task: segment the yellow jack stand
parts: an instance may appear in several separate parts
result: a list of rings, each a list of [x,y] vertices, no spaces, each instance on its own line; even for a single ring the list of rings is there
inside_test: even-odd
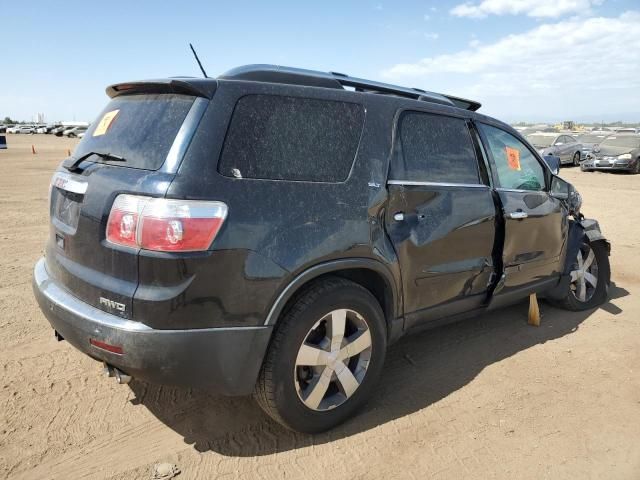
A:
[[[530,302],[528,316],[528,324],[535,326],[540,326],[540,313],[536,294],[534,293],[529,296]]]

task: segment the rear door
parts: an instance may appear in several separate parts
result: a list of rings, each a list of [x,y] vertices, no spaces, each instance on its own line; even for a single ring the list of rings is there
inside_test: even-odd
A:
[[[488,155],[496,191],[500,199],[504,218],[504,242],[502,256],[504,272],[504,285],[503,294],[538,283],[545,283],[558,278],[561,257],[568,228],[566,213],[560,201],[550,195],[548,186],[550,182],[548,171],[528,147],[514,136],[506,131],[494,126],[478,123],[478,128]]]
[[[401,269],[407,325],[472,309],[483,304],[494,267],[492,258],[495,236],[495,207],[491,189],[482,179],[474,144],[465,119],[438,114],[413,111],[405,111],[399,116],[388,182],[389,197],[386,216],[386,228],[398,256]]]

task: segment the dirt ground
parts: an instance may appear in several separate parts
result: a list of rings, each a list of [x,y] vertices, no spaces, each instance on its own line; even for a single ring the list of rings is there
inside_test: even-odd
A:
[[[391,348],[379,388],[362,414],[339,429],[314,437],[288,432],[268,419],[249,398],[218,398],[201,392],[153,386],[134,381],[125,387],[102,375],[102,366],[73,349],[67,342],[55,342],[52,331],[37,306],[31,291],[32,266],[42,254],[48,228],[47,195],[51,172],[77,141],[42,135],[8,135],[9,150],[0,150],[0,440],[0,477],[42,479],[115,478],[150,478],[154,463],[173,462],[183,471],[179,478],[313,478],[352,479],[495,478],[504,479],[577,478],[640,479],[640,272],[640,176],[562,170],[562,176],[574,183],[584,196],[584,213],[598,219],[612,243],[612,285],[610,302],[594,312],[569,313],[541,303],[542,325],[538,328],[526,325],[527,303],[404,339]]]

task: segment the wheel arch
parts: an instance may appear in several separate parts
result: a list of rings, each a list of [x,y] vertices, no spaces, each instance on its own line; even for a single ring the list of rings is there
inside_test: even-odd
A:
[[[303,293],[310,284],[318,281],[325,277],[336,276],[350,280],[362,286],[371,292],[379,301],[385,315],[388,337],[390,341],[398,339],[402,332],[402,309],[401,298],[396,280],[391,270],[380,261],[367,258],[349,258],[326,262],[307,268],[291,280],[282,290],[272,305],[264,325],[276,325],[283,312]]]
[[[586,239],[592,244],[600,241],[604,246],[608,255],[610,255],[610,243],[603,234],[600,229],[599,223],[593,219],[582,218],[581,220],[571,221],[569,231],[566,250],[561,272],[561,277],[557,286],[545,293],[548,298],[555,299],[561,298],[569,284],[569,276],[574,260],[582,242]]]

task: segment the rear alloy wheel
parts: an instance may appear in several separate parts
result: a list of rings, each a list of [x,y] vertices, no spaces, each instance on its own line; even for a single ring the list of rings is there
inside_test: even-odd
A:
[[[576,152],[573,157],[573,162],[572,160],[573,166],[579,166],[580,162],[580,153],[578,152]]]
[[[331,428],[358,414],[370,396],[381,371],[386,351],[386,329],[384,315],[376,298],[366,289],[360,285],[344,279],[331,277],[311,285],[292,305],[278,322],[257,383],[254,395],[260,406],[274,419],[290,429],[308,433],[317,433]]]
[[[309,408],[316,411],[324,411],[340,406],[353,395],[360,385],[366,374],[371,356],[371,334],[365,319],[354,310],[340,309],[331,312],[317,322],[309,331],[298,352],[295,365],[294,380],[299,399]]]
[[[559,302],[559,306],[574,311],[579,311],[593,308],[605,302],[608,296],[608,291],[610,280],[610,270],[609,259],[605,244],[599,241],[592,243],[584,242],[578,250],[573,268],[570,274],[570,283],[566,297]]]

